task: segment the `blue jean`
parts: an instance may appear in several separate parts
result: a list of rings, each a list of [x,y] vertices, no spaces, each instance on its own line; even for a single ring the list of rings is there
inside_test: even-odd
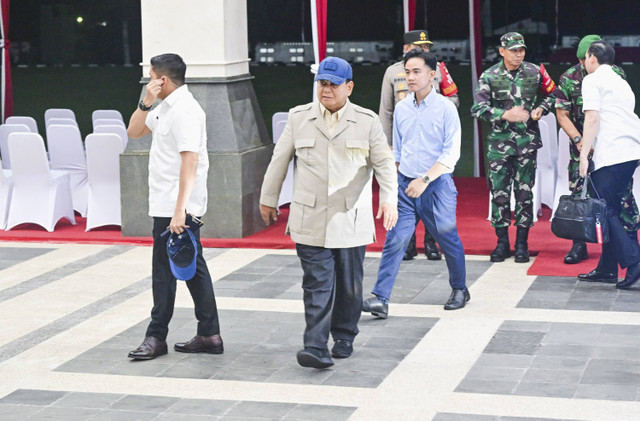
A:
[[[609,242],[602,244],[602,254],[598,266],[598,270],[616,273],[618,263],[623,269],[640,262],[640,247],[636,235],[627,233],[620,217],[621,209],[621,198],[634,174],[638,161],[634,160],[604,167],[592,172],[590,177],[600,198],[604,199],[607,204],[607,220],[609,227]],[[589,192],[590,197],[597,197],[590,183]]]
[[[457,232],[456,221],[457,191],[450,174],[444,174],[429,184],[426,190],[417,198],[409,198],[404,191],[413,179],[398,173],[398,221],[395,227],[387,233],[379,269],[377,281],[372,291],[376,295],[389,299],[405,250],[419,220],[421,220],[440,246],[445,258],[449,273],[449,282],[451,287],[455,289],[466,289],[466,271],[464,250]]]

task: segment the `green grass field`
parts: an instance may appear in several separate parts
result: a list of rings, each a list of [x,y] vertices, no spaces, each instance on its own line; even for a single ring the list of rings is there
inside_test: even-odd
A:
[[[85,136],[91,132],[91,112],[96,109],[107,108],[120,110],[126,121],[135,109],[142,87],[140,81],[142,74],[139,67],[49,67],[39,68],[13,68],[14,115],[32,115],[38,122],[40,131],[44,132],[44,111],[49,108],[69,108],[75,111],[81,133]],[[250,72],[255,77],[254,86],[264,119],[270,134],[271,126],[271,116],[277,111],[286,111],[293,106],[311,101],[313,76],[307,66],[259,66],[250,68]],[[459,111],[462,127],[462,147],[461,158],[454,173],[459,176],[473,176],[473,122],[469,112],[472,102],[470,66],[447,66],[459,89],[460,103]],[[386,66],[354,66],[354,92],[351,98],[353,102],[377,112],[382,78]],[[640,96],[640,68],[636,66],[624,66],[629,81],[636,94]],[[567,66],[548,65],[548,71],[556,82]],[[640,101],[636,102],[636,114],[640,108]]]

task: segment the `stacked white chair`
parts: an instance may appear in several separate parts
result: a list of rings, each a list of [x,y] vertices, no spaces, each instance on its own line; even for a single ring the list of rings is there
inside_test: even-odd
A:
[[[76,122],[76,117],[74,112],[70,109],[56,108],[46,109],[44,116],[45,122],[45,126],[48,125],[48,120],[52,118],[68,118],[72,119]]]
[[[66,125],[78,127],[77,121],[75,119],[67,118],[50,118],[46,123],[47,128],[52,125]]]
[[[6,227],[7,220],[10,204],[11,195],[13,187],[11,172],[10,170],[0,170],[0,229],[5,229]],[[1,167],[1,160],[0,165]]]
[[[76,211],[80,213],[83,217],[87,215],[88,191],[88,181],[86,157],[80,132],[77,127],[69,125],[58,125],[54,124],[47,127],[47,140],[51,169],[62,171],[69,175],[73,206]]]
[[[95,128],[99,126],[110,125],[122,126],[122,127],[126,128],[126,127],[125,123],[121,120],[117,119],[97,119],[93,120],[93,127],[95,132]]]
[[[18,132],[31,132],[28,126],[24,124],[2,124],[0,127],[0,154],[2,158],[3,162],[3,169],[11,169],[11,162],[9,152],[8,138],[11,133]]]
[[[32,117],[26,116],[11,116],[6,118],[5,124],[23,124],[27,125],[32,133],[39,133],[37,124],[36,120]]]
[[[118,135],[121,141],[121,152],[124,151],[128,142],[128,138],[127,131],[125,127],[120,125],[101,125],[94,128],[94,133],[110,133]]]
[[[111,109],[102,109],[100,110],[96,110],[92,112],[92,123],[95,124],[95,120],[100,119],[116,119],[124,122],[122,114],[119,111]]]
[[[552,130],[555,136],[550,136],[551,129],[546,121],[540,119],[539,124],[542,142],[542,146],[537,153],[537,170],[540,171],[540,177],[537,181],[542,186],[540,202],[552,208],[554,201],[554,190],[557,176],[556,169],[556,164],[557,158],[553,156],[555,151],[557,154],[557,142],[555,134],[556,131],[555,126]]]
[[[42,137],[38,134],[32,133],[12,133],[9,137],[9,145],[12,164],[13,187],[6,229],[8,230],[22,223],[32,223],[42,226],[50,232],[54,230],[56,223],[63,217],[69,220],[72,224],[76,225],[73,209],[68,175],[50,169]]]
[[[89,196],[86,231],[96,227],[108,225],[121,225],[120,177],[119,166],[119,157],[121,150],[118,136],[111,133],[95,133],[87,136],[85,142],[87,157]]]
[[[569,136],[565,133],[563,129],[560,129],[558,133],[558,158],[556,161],[556,170],[557,176],[555,185],[555,189],[552,219],[559,202],[560,196],[570,194],[568,172],[568,166],[570,159],[570,153],[569,149],[570,141]]]
[[[286,176],[283,182],[280,195],[278,201],[278,207],[291,202],[293,193],[293,158],[289,164]],[[283,132],[288,119],[288,112],[277,112],[272,117],[272,127],[273,143],[276,144]]]

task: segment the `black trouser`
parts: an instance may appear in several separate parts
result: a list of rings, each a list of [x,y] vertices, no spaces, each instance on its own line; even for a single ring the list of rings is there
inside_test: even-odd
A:
[[[170,269],[169,260],[166,250],[166,244],[169,234],[161,237],[160,235],[170,224],[171,218],[165,217],[154,217],[153,236],[152,285],[154,305],[151,314],[151,321],[145,336],[152,336],[165,341],[168,331],[168,326],[173,314],[177,282]],[[206,263],[202,254],[202,247],[200,240],[199,228],[187,221],[187,225],[193,226],[192,231],[197,241],[198,252],[196,273],[193,279],[185,281],[194,302],[195,310],[195,315],[198,321],[197,335],[208,336],[219,334],[220,330],[216,303],[211,278]]]
[[[607,202],[607,219],[609,227],[609,241],[603,244],[601,257],[598,266],[599,270],[610,272],[617,272],[617,264],[624,268],[640,262],[640,246],[637,240],[633,240],[624,228],[620,215],[621,211],[621,195],[625,193],[639,161],[635,160],[603,167],[591,173],[591,178],[600,197]],[[589,191],[590,197],[597,197],[590,183]]]
[[[306,326],[304,334],[304,346],[323,350],[327,349],[328,336],[330,332],[334,340],[343,339],[353,341],[359,331],[357,325],[361,314],[362,300],[363,264],[366,246],[338,249],[330,249],[300,244],[296,244],[296,248],[304,274],[302,283]]]

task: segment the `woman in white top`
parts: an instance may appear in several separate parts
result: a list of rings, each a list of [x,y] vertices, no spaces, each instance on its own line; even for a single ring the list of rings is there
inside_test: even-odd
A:
[[[596,41],[589,47],[585,61],[585,68],[589,74],[584,78],[582,86],[583,104],[585,115],[584,131],[580,159],[580,175],[585,178],[589,165],[588,156],[593,145],[593,170],[590,175],[597,192],[607,203],[607,220],[609,227],[609,242],[603,244],[602,255],[596,269],[589,273],[579,275],[580,279],[585,281],[616,282],[616,288],[628,288],[640,279],[640,248],[636,233],[630,235],[624,230],[620,214],[620,195],[631,180],[640,159],[640,120],[634,112],[635,97],[628,83],[611,69],[615,55],[613,47],[605,41]],[[624,280],[617,282],[618,265],[627,270]],[[595,197],[593,187],[589,186],[590,196]]]

